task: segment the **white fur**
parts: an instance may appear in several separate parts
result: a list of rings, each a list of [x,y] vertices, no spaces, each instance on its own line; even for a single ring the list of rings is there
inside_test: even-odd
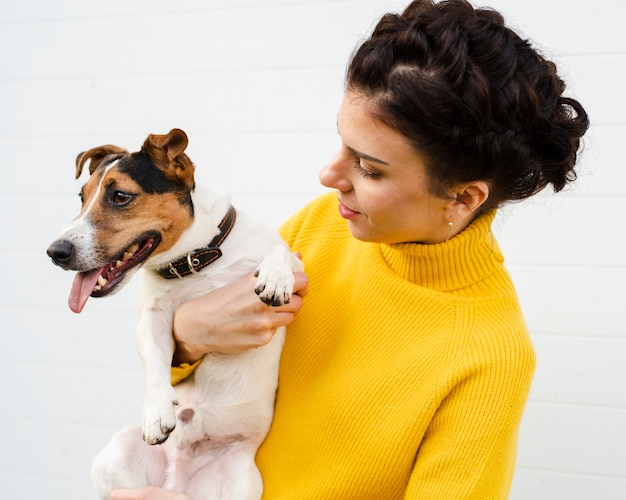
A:
[[[284,328],[278,330],[270,344],[238,354],[208,354],[191,377],[173,389],[170,383],[170,369],[174,346],[171,330],[173,313],[183,302],[226,284],[258,267],[257,288],[264,288],[265,297],[290,297],[294,282],[293,271],[302,269],[300,261],[291,254],[276,232],[238,211],[234,228],[222,244],[222,257],[197,274],[180,279],[165,280],[152,270],[209,242],[217,232],[216,227],[227,212],[230,202],[228,196],[218,188],[198,188],[192,197],[195,211],[194,223],[171,249],[148,260],[143,269],[137,342],[145,373],[145,398],[143,410],[143,436],[141,427],[129,427],[117,433],[95,459],[92,469],[93,480],[99,496],[107,500],[112,489],[155,485],[185,493],[194,500],[223,499],[260,499],[262,492],[262,480],[254,461],[256,451],[267,434],[272,420],[280,354],[284,337]],[[156,443],[166,438],[172,428],[171,436],[162,445],[152,446],[146,443]]]
[[[76,255],[75,267],[88,269],[92,267],[99,257],[98,252],[99,246],[95,240],[96,230],[91,219],[91,212],[101,198],[102,185],[107,173],[118,164],[117,160],[108,165],[99,182],[95,193],[90,199],[87,205],[81,212],[63,231],[58,239],[64,239],[74,244],[79,251]]]

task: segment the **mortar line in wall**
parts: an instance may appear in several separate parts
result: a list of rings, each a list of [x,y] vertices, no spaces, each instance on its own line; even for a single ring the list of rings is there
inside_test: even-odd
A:
[[[585,477],[603,479],[616,479],[626,481],[626,475],[621,475],[597,473],[584,472],[567,470],[549,468],[547,467],[536,467],[531,466],[517,465],[516,469],[536,472],[565,475],[568,476]]]
[[[12,311],[20,310],[31,314],[34,309],[47,312],[58,312],[62,311],[63,313],[70,312],[65,308],[61,309],[58,305],[42,304],[26,304],[4,303],[0,301],[0,312],[5,309],[9,309]],[[103,311],[103,310],[95,312],[95,315],[101,316],[113,314],[127,315],[136,316],[137,312],[135,308],[121,309],[123,308],[114,308]],[[7,255],[17,252],[21,255],[25,255],[23,249],[8,249],[0,247],[0,251]],[[26,250],[46,260],[45,249],[43,257],[40,252],[36,251],[31,246]]]
[[[59,482],[67,483],[68,487],[74,488],[77,483],[91,484],[91,479],[88,477],[59,475],[59,474],[42,471],[31,472],[9,469],[11,468],[0,467],[0,473],[6,474],[10,477],[25,478],[35,481],[48,480]]]
[[[528,402],[530,404],[542,406],[548,406],[566,408],[591,409],[600,410],[609,410],[615,412],[622,412],[626,415],[626,406],[591,403],[562,402],[556,401],[550,401],[543,399],[537,399],[531,396],[530,395]]]
[[[139,423],[141,419],[141,415],[139,412],[136,422],[109,422],[105,423],[99,422],[93,422],[83,423],[80,419],[75,420],[56,418],[45,418],[29,416],[5,414],[0,415],[0,422],[5,421],[14,422],[15,427],[25,425],[29,423],[37,423],[49,425],[60,425],[71,426],[72,428],[81,427],[85,429],[105,429],[116,428]],[[140,404],[138,408],[140,411]]]
[[[35,369],[49,370],[51,369],[75,372],[90,373],[104,375],[110,375],[113,370],[116,375],[121,375],[125,377],[136,377],[143,382],[143,372],[139,363],[139,357],[137,357],[137,364],[135,368],[131,367],[108,366],[100,364],[87,364],[69,363],[65,361],[56,363],[50,362],[30,361],[28,360],[19,362],[19,367],[15,369],[16,374],[20,370],[31,371]],[[3,360],[4,365],[18,364],[11,360]],[[128,330],[130,335],[134,333],[132,327]]]
[[[256,11],[284,7],[295,8],[322,5],[329,5],[358,3],[363,3],[363,0],[322,0],[310,1],[294,4],[292,0],[273,0],[261,4],[257,3],[246,3],[234,6],[224,3],[224,5],[201,9],[177,10],[166,10],[152,13],[144,11],[115,14],[109,14],[105,12],[89,15],[62,17],[50,19],[37,19],[0,22],[0,29],[6,27],[31,27],[78,23],[89,21],[99,21],[149,19],[169,18],[173,16],[180,17],[191,17],[203,14],[209,14],[213,12],[244,11]]]
[[[536,337],[550,337],[567,339],[586,340],[612,340],[626,342],[626,332],[622,335],[580,333],[580,334],[568,332],[560,332],[540,331],[531,329],[531,336]]]
[[[338,137],[337,131],[332,125],[327,128],[317,128],[295,130],[291,129],[259,130],[249,129],[250,130],[201,131],[193,136],[195,137],[207,138],[247,137],[245,136],[262,137],[284,136],[287,137],[310,137],[327,136]],[[35,142],[45,141],[52,142],[57,142],[65,139],[74,141],[78,138],[83,138],[87,140],[94,137],[101,138],[104,134],[119,136],[128,136],[145,135],[144,131],[119,132],[117,131],[104,131],[83,134],[79,133],[45,134],[40,134],[2,135],[0,133],[0,143],[12,141]]]
[[[192,71],[170,71],[135,74],[131,73],[111,75],[103,73],[99,74],[68,76],[52,76],[0,79],[0,86],[5,85],[43,84],[58,83],[66,84],[71,82],[91,84],[95,81],[100,82],[112,82],[121,81],[167,79],[186,79],[192,77],[239,76],[249,74],[257,76],[267,74],[310,73],[330,71],[334,72],[339,70],[342,74],[345,70],[345,65],[322,64],[324,65],[290,66],[282,66],[253,68],[245,67],[238,68],[204,69]]]
[[[591,264],[583,262],[573,262],[569,263],[553,262],[537,263],[527,264],[508,260],[506,263],[507,269],[511,270],[516,269],[530,269],[543,270],[547,268],[556,269],[578,269],[583,268],[598,269],[619,269],[626,268],[626,263],[622,264],[610,264],[612,263],[605,264],[601,262]],[[620,199],[624,199],[623,195]]]

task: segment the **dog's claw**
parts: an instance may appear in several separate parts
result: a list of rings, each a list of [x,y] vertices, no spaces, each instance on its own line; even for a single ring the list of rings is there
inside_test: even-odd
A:
[[[160,422],[155,422],[151,425],[144,428],[142,435],[145,442],[150,445],[155,445],[160,444],[166,441],[175,428],[175,424],[173,425],[164,425],[161,420]]]
[[[166,431],[162,429],[163,434],[158,437],[152,437],[145,434],[142,435],[143,439],[147,444],[152,445],[157,445],[161,444],[166,441],[169,437],[169,436],[174,429],[169,429],[171,430]]]
[[[295,281],[294,270],[301,270],[302,266],[301,261],[295,258],[286,247],[279,245],[269,252],[256,269],[254,274],[257,278],[255,289],[255,293],[259,296],[260,300],[269,306],[277,307],[290,303],[291,297]]]
[[[290,302],[291,297],[288,294],[282,297],[273,295],[269,296],[261,293],[262,291],[255,290],[261,301],[267,305],[272,307],[276,307],[287,304]]]
[[[284,284],[277,283],[270,287],[264,285],[255,287],[255,292],[259,297],[260,300],[269,306],[277,307],[289,303],[291,298],[291,293],[286,292]]]
[[[143,420],[142,433],[144,441],[148,444],[153,445],[160,444],[166,441],[175,428],[176,424],[175,407],[177,404],[176,394],[173,388],[170,388],[169,397],[162,397],[155,399],[147,399],[144,403]],[[162,391],[167,394],[169,391]]]

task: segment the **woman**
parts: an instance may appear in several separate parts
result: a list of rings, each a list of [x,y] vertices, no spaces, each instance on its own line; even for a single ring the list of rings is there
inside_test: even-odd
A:
[[[309,278],[298,274],[294,304],[276,309],[260,307],[250,277],[182,306],[176,315],[177,363],[193,363],[209,352],[235,352],[267,343],[276,325],[289,324],[282,361],[274,424],[256,458],[265,482],[264,499],[328,498],[491,499],[507,497],[513,475],[518,431],[535,364],[534,353],[513,286],[490,228],[496,208],[509,201],[525,199],[551,184],[557,192],[572,180],[580,139],[588,127],[586,112],[576,100],[561,96],[565,87],[554,66],[504,25],[501,16],[492,10],[474,9],[463,0],[434,3],[416,0],[401,15],[385,14],[348,66],[345,96],[337,120],[342,147],[320,174],[322,184],[334,190],[311,203],[282,227],[282,234],[294,250],[301,253]],[[175,494],[154,488],[114,493],[114,498],[180,498]],[[194,365],[174,368],[176,376],[186,376]]]

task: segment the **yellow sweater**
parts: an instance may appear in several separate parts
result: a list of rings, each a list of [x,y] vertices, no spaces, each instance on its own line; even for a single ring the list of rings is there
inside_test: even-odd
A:
[[[490,229],[494,214],[484,215],[451,240],[437,245],[404,244],[386,245],[360,242],[350,235],[346,222],[338,214],[335,193],[321,196],[284,225],[281,233],[294,251],[301,252],[310,281],[309,292],[295,321],[289,326],[282,357],[274,423],[256,458],[265,483],[264,500],[351,499],[487,500],[507,498],[514,469],[518,428],[534,372],[535,356],[514,289]]]

